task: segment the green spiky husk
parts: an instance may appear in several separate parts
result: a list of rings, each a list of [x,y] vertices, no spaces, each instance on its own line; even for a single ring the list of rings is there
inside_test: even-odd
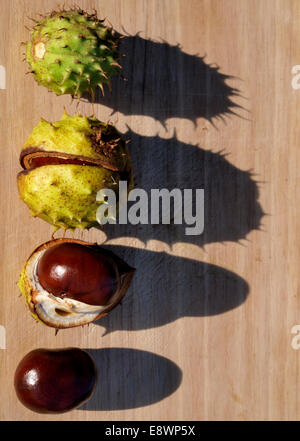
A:
[[[93,95],[97,85],[103,90],[103,86],[106,82],[110,86],[110,76],[118,72],[119,65],[117,60],[119,56],[117,48],[118,40],[112,29],[103,25],[103,20],[99,20],[95,14],[89,14],[80,9],[64,11],[53,12],[36,23],[31,32],[31,41],[27,42],[26,57],[36,81],[54,92],[58,95],[67,94],[80,98],[84,92],[89,92]],[[42,44],[44,49],[41,54],[37,55],[37,49]]]
[[[88,118],[79,115],[72,117],[65,113],[60,121],[53,123],[42,120],[34,129],[24,145],[21,155],[21,162],[26,169],[18,174],[17,182],[20,197],[28,206],[32,216],[39,217],[54,226],[56,230],[60,228],[69,229],[79,228],[83,229],[97,226],[96,212],[101,202],[96,201],[96,196],[100,189],[106,188],[114,190],[118,199],[118,186],[120,180],[127,180],[129,192],[133,185],[133,175],[131,162],[127,146],[113,126],[101,122],[94,118]],[[26,162],[26,155],[31,155],[32,151],[36,154],[46,155],[50,153],[58,156],[64,154],[67,161],[69,156],[85,161],[94,161],[94,165],[80,165],[68,163],[51,165],[47,164],[41,166],[33,167]]]
[[[34,129],[24,144],[21,155],[28,149],[34,148],[46,152],[54,152],[70,154],[80,157],[82,156],[89,159],[107,162],[108,161],[113,162],[116,167],[121,170],[127,167],[127,162],[129,158],[128,150],[126,145],[121,139],[116,150],[113,149],[109,158],[102,152],[101,148],[93,143],[93,135],[100,131],[107,138],[116,139],[120,139],[120,135],[113,126],[102,122],[93,117],[86,117],[79,115],[70,116],[65,111],[62,117],[59,121],[51,123],[42,118]]]
[[[48,222],[57,228],[73,229],[77,227],[82,229],[89,228],[97,224],[96,217],[96,212],[100,203],[96,201],[97,192],[102,188],[110,188],[117,191],[118,187],[119,179],[118,173],[112,172],[101,167],[89,166],[81,166],[69,164],[53,165],[39,167],[31,170],[27,173],[26,171],[19,174],[18,181],[18,186],[21,199],[25,202],[30,209],[32,216],[37,216]]]

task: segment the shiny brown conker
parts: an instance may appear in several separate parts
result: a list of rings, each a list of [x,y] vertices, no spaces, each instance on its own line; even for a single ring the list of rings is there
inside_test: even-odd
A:
[[[118,274],[116,266],[113,261],[104,254],[98,249],[80,244],[67,242],[58,244],[48,248],[43,254],[39,260],[37,267],[37,277],[42,287],[50,293],[61,298],[67,297],[90,305],[106,305],[118,287]]]
[[[68,348],[66,349],[37,349],[30,352],[21,360],[16,370],[14,380],[14,384],[17,396],[23,405],[33,411],[40,413],[63,413],[78,407],[89,399],[93,393],[97,378],[97,373],[95,364],[92,358],[87,352],[77,348]]]
[[[37,157],[32,157],[32,159],[30,159],[30,168],[34,168],[43,166],[48,165],[58,165],[67,164],[82,165],[97,166],[97,164],[87,160],[74,159],[68,158],[64,158],[52,156],[35,156]]]

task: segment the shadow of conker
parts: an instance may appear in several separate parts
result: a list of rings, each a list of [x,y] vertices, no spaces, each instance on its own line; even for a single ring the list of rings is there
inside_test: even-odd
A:
[[[128,292],[120,305],[108,315],[94,323],[105,328],[105,334],[118,330],[137,331],[162,326],[183,317],[200,317],[220,314],[235,308],[242,304],[247,298],[249,291],[249,287],[245,280],[232,272],[217,266],[189,259],[173,256],[163,252],[154,252],[130,247],[114,246],[106,247],[121,257],[129,264],[137,269]]]
[[[100,411],[117,410],[136,408],[149,405],[160,401],[175,392],[180,385],[182,380],[182,373],[179,367],[173,362],[166,358],[147,351],[124,348],[104,348],[102,349],[87,349],[87,352],[94,358],[98,372],[98,383],[94,394],[90,400],[79,409],[82,410],[96,410]]]
[[[169,245],[178,242],[190,243],[202,247],[209,243],[230,241],[235,242],[245,238],[250,231],[259,229],[264,213],[258,200],[259,196],[258,185],[249,171],[240,170],[228,161],[223,153],[204,150],[196,145],[191,145],[180,141],[174,136],[169,139],[162,139],[157,136],[141,136],[130,130],[125,134],[131,141],[129,145],[132,158],[136,187],[147,191],[149,202],[149,224],[128,225],[104,225],[104,231],[109,239],[120,237],[135,237],[144,242],[153,239],[165,242]],[[170,226],[161,224],[155,225],[150,224],[151,212],[150,199],[151,189],[164,189],[172,190],[176,188],[181,190],[192,189],[195,200],[195,189],[204,189],[205,194],[204,207],[204,232],[200,235],[185,235],[186,224],[174,225],[171,220]]]
[[[121,61],[123,74],[128,81],[124,81],[120,76],[112,76],[112,95],[106,88],[105,97],[98,89],[95,101],[125,115],[143,115],[152,117],[164,124],[167,119],[176,117],[189,119],[195,123],[197,118],[203,117],[210,121],[218,117],[234,114],[239,105],[235,104],[232,98],[239,95],[239,91],[225,83],[233,77],[221,73],[219,67],[205,63],[205,57],[188,54],[182,51],[179,45],[173,46],[165,42],[158,42],[145,39],[135,35],[122,38],[120,44],[120,52],[126,55]]]

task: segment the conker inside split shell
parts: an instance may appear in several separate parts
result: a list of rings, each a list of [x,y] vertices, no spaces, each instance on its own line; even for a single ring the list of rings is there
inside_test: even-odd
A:
[[[23,147],[20,156],[20,163],[24,170],[18,173],[17,180],[19,195],[28,207],[32,216],[40,218],[53,225],[54,229],[88,229],[99,225],[97,218],[97,210],[104,200],[96,200],[99,190],[108,189],[114,191],[117,202],[119,198],[119,181],[126,181],[129,192],[133,187],[133,171],[127,143],[113,125],[99,121],[94,117],[86,117],[82,115],[69,115],[65,112],[59,121],[51,122],[41,119],[28,138]]]
[[[40,413],[62,413],[77,408],[89,399],[93,393],[97,378],[97,373],[95,364],[92,358],[86,351],[75,348],[68,348],[66,349],[36,349],[27,354],[20,362],[15,372],[14,380],[14,384],[17,396],[23,405],[33,411]]]
[[[94,305],[106,305],[118,287],[119,275],[116,266],[113,261],[94,247],[90,247],[82,244],[68,242],[58,244],[48,248],[43,254],[39,260],[37,266],[37,276],[42,287],[52,294],[61,298],[68,297],[87,304]]]
[[[27,260],[23,267],[18,283],[21,292],[34,318],[49,326],[59,329],[81,326],[94,321],[105,315],[119,304],[128,289],[135,270],[114,253],[98,245],[74,239],[56,239],[43,244],[36,249]]]

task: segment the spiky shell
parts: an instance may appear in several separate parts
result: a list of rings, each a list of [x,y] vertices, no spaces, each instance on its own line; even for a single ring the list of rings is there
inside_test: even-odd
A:
[[[19,191],[22,199],[28,206],[32,215],[39,217],[58,228],[67,228],[72,229],[79,227],[83,229],[96,225],[96,213],[99,203],[95,201],[97,193],[101,187],[110,188],[117,190],[119,178],[118,174],[99,167],[89,166],[80,166],[69,164],[51,165],[40,167],[33,169],[27,173],[20,173],[18,181]]]
[[[88,160],[91,162],[103,164],[105,167],[114,171],[127,169],[129,156],[127,147],[121,136],[114,126],[104,123],[93,117],[86,117],[79,114],[72,116],[64,112],[60,120],[52,123],[42,118],[37,126],[33,128],[32,132],[26,141],[22,149],[20,157],[21,164],[24,168],[28,168],[25,163],[25,159],[32,155],[45,154],[45,153],[68,158],[73,155],[74,158]]]
[[[112,28],[104,25],[103,20],[99,20],[95,14],[89,14],[80,9],[64,11],[55,11],[44,17],[36,23],[31,31],[31,38],[26,47],[26,56],[30,69],[38,83],[53,91],[58,95],[67,94],[80,98],[84,92],[89,92],[93,95],[97,85],[103,90],[104,83],[110,85],[110,76],[118,72],[120,66],[117,61],[119,56],[117,48],[118,40]]]
[[[96,119],[78,115],[74,117],[64,114],[60,121],[53,123],[42,120],[34,129],[25,143],[20,156],[20,161],[25,170],[19,173],[17,180],[20,198],[26,203],[30,210],[32,216],[37,216],[51,224],[57,229],[89,228],[97,225],[96,212],[101,202],[96,201],[97,192],[103,188],[112,189],[118,195],[118,185],[120,180],[127,180],[129,191],[133,185],[133,173],[129,153],[126,143],[112,125],[102,123]],[[37,165],[34,161],[45,161]]]

